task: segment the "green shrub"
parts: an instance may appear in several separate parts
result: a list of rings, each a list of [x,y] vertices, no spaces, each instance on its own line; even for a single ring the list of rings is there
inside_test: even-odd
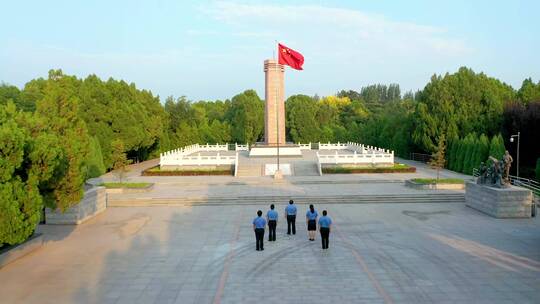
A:
[[[464,184],[464,180],[463,179],[455,178],[447,178],[439,179],[437,182],[437,179],[431,178],[415,178],[410,181],[412,181],[419,184],[433,184],[437,183],[442,184]]]
[[[143,171],[141,175],[144,176],[190,176],[213,175],[234,175],[234,166],[229,169],[218,168],[214,169],[210,169],[176,170],[161,170],[158,165],[157,167],[153,167]]]
[[[88,178],[98,177],[105,173],[106,169],[104,164],[103,159],[100,143],[96,137],[90,137],[90,151],[88,160],[86,164],[88,168],[87,171]]]
[[[376,167],[356,166],[358,167],[350,166],[338,166],[326,167],[322,168],[322,172],[328,174],[344,174],[367,173],[412,173],[416,172],[416,168],[403,164],[396,164],[391,167]]]
[[[535,171],[536,175],[536,180],[539,181],[540,181],[540,158],[538,158],[536,163],[536,167]]]
[[[489,149],[489,140],[487,136],[483,134],[479,137],[479,138],[473,159],[472,166],[472,168],[479,168],[481,162],[486,162],[488,157]]]
[[[466,143],[464,139],[460,139],[462,140],[459,140],[458,145],[456,151],[456,157],[454,170],[458,172],[462,172],[464,167],[464,163],[466,152]]]
[[[489,151],[489,156],[491,156],[499,160],[500,159],[502,158],[505,152],[505,148],[504,143],[502,136],[499,134],[495,136],[494,136],[491,141]]]
[[[139,183],[119,183],[114,182],[110,183],[105,183],[99,184],[99,186],[103,186],[109,189],[120,188],[126,188],[135,189],[146,188],[152,185],[152,183],[147,183],[143,182]]]
[[[39,184],[48,182],[56,172],[61,154],[57,147],[57,138],[43,131],[42,123],[36,119],[33,114],[17,112],[14,104],[9,102],[4,106],[0,106],[0,247],[6,244],[13,245],[21,243],[32,235],[39,221],[43,203],[43,199],[39,192]]]

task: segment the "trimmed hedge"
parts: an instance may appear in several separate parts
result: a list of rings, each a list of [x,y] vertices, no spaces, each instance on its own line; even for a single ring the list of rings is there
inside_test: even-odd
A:
[[[234,175],[233,169],[215,169],[193,170],[160,170],[159,167],[153,167],[143,171],[141,175],[144,176],[194,176],[217,175]]]
[[[390,167],[384,168],[386,167],[381,167],[377,168],[377,167],[372,168],[366,167],[344,167],[338,166],[336,167],[328,167],[322,168],[322,172],[328,174],[344,174],[367,173],[412,173],[416,172],[416,168],[409,166],[398,166]]]
[[[463,179],[455,178],[447,178],[439,179],[437,182],[437,179],[433,178],[415,178],[410,181],[412,181],[419,184],[437,184],[435,183],[442,184],[464,184],[464,180]]]
[[[536,167],[535,171],[536,175],[536,180],[540,182],[540,158],[538,158],[536,163]]]
[[[116,183],[103,183],[98,186],[103,186],[108,189],[127,188],[134,189],[138,189],[150,187],[150,186],[154,184],[150,183],[143,183],[145,182],[139,183],[118,183],[114,182]]]

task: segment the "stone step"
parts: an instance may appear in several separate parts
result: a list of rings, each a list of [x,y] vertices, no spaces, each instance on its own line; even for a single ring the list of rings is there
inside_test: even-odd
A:
[[[262,176],[262,169],[261,165],[242,165],[240,162],[237,172],[237,176],[242,177],[253,177]]]
[[[312,203],[321,204],[361,204],[384,203],[465,203],[464,194],[447,194],[393,195],[374,195],[352,196],[328,196],[324,197],[318,196],[267,196],[255,197],[251,196],[239,197],[193,197],[171,198],[135,198],[109,197],[108,202],[108,207],[139,206],[156,206],[179,205],[255,205],[273,203],[287,203],[289,199],[293,199],[297,204],[308,204]]]
[[[294,176],[319,176],[318,167],[317,168],[317,163],[308,161],[300,161],[293,163]]]

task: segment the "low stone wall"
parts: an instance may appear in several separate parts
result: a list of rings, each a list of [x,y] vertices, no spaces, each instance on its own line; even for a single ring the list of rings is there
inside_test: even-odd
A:
[[[102,212],[105,211],[107,203],[107,195],[105,187],[95,187],[85,192],[82,200],[76,205],[70,208],[63,213],[58,210],[52,210],[47,207],[45,216],[46,220],[46,224],[80,224]]]
[[[532,199],[532,193],[530,190],[518,187],[512,186],[508,188],[495,188],[477,184],[473,182],[466,182],[466,193],[465,195],[466,205],[496,218],[527,218],[531,217]]]
[[[463,190],[466,186],[463,184],[440,183],[434,184],[425,184],[417,183],[413,181],[409,180],[406,180],[405,185],[408,187],[419,190]]]
[[[249,157],[270,157],[277,156],[278,151],[277,146],[268,146],[263,145],[259,146],[252,146],[252,147],[249,153]],[[295,157],[302,156],[302,151],[299,146],[293,145],[294,146],[289,145],[279,146],[279,153],[280,157]]]
[[[106,193],[109,194],[122,194],[139,193],[143,193],[150,192],[154,189],[154,184],[151,184],[146,187],[142,188],[110,188],[106,189]]]
[[[43,243],[43,234],[36,234],[24,242],[16,246],[10,247],[5,251],[0,251],[0,268],[42,247]]]

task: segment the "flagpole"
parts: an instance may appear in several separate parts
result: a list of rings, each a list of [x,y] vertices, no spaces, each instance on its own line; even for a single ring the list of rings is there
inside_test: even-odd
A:
[[[281,170],[280,169],[280,153],[279,148],[280,150],[279,143],[280,145],[279,138],[279,103],[278,105],[279,99],[279,85],[280,85],[278,76],[276,78],[278,82],[276,86],[276,128],[277,148],[277,171]],[[279,75],[279,59],[276,65],[277,75]],[[275,40],[276,46],[277,48],[277,40]]]

